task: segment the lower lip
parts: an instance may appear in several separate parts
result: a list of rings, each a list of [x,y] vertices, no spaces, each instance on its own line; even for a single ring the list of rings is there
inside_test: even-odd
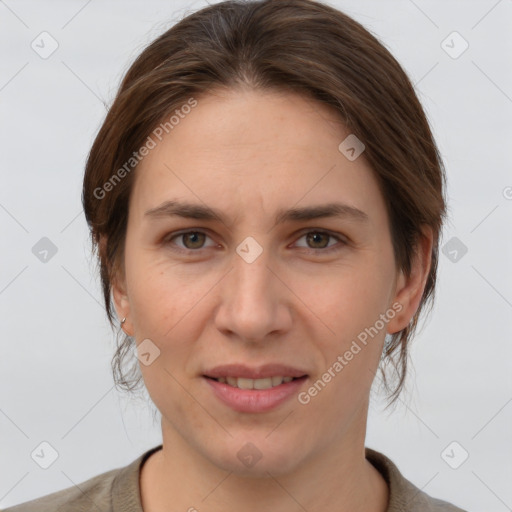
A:
[[[206,381],[211,387],[214,393],[222,402],[230,407],[234,410],[239,412],[254,413],[265,412],[275,408],[293,396],[298,394],[298,391],[308,377],[304,376],[268,389],[262,390],[251,389],[251,390],[237,388],[210,378],[204,377]]]

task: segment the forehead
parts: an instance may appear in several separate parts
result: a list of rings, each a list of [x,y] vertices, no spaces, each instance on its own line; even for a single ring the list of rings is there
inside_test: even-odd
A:
[[[247,209],[259,209],[272,214],[275,210],[303,200],[319,202],[344,201],[358,207],[369,200],[378,205],[380,195],[372,172],[363,155],[351,162],[337,149],[341,142],[350,134],[335,111],[326,105],[296,93],[245,90],[241,91],[219,91],[196,98],[197,105],[180,116],[179,121],[156,141],[156,145],[137,167],[132,206],[140,210],[154,207],[159,203],[176,197],[194,199],[236,215]]]

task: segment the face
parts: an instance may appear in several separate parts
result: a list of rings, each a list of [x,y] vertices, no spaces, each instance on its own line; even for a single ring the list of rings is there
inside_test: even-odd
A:
[[[294,94],[247,91],[225,91],[198,98],[198,104],[147,155],[137,169],[129,209],[123,276],[113,288],[117,313],[128,318],[123,329],[136,338],[142,361],[140,366],[148,392],[161,413],[164,439],[173,439],[193,455],[220,468],[242,474],[283,474],[364,437],[369,391],[380,358],[385,335],[403,329],[416,309],[423,277],[409,282],[396,268],[384,200],[363,154],[351,162],[337,147],[350,133],[327,106]]]

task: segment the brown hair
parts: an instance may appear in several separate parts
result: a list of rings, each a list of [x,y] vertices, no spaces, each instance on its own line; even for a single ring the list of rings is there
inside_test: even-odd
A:
[[[258,90],[295,91],[335,108],[348,129],[365,144],[365,157],[373,169],[387,207],[397,268],[409,274],[415,247],[424,225],[430,226],[434,234],[430,271],[419,307],[410,324],[392,337],[385,347],[383,360],[392,368],[393,378],[389,380],[381,364],[382,379],[393,403],[404,385],[408,355],[408,342],[415,332],[420,314],[428,302],[432,307],[437,271],[439,235],[445,213],[444,189],[445,182],[444,168],[423,109],[405,72],[385,47],[361,25],[343,13],[327,5],[312,0],[265,0],[261,1],[226,1],[209,6],[186,17],[152,42],[138,57],[127,72],[89,153],[84,176],[82,200],[86,218],[91,231],[93,251],[97,248],[106,310],[110,323],[114,326],[111,285],[116,276],[123,273],[124,249],[129,201],[134,175],[127,163],[135,170],[134,151],[141,147],[160,122],[192,99],[219,87],[232,88],[248,87]],[[123,362],[134,340],[126,336],[115,352],[112,364],[116,385],[127,390],[134,390],[141,381],[137,360],[132,368],[132,378],[123,373]]]

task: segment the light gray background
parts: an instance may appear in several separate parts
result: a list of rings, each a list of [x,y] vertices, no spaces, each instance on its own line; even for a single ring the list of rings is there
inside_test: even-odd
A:
[[[81,184],[85,158],[106,111],[102,101],[110,104],[123,73],[144,46],[190,11],[206,5],[205,1],[28,1],[0,0],[0,126],[1,154],[0,221],[1,231],[0,274],[1,354],[0,359],[0,508],[13,505],[81,482],[97,474],[127,464],[160,441],[159,422],[153,423],[151,408],[115,392],[109,366],[115,338],[106,321],[95,264],[89,253],[88,234],[80,202]],[[367,444],[392,458],[406,477],[429,493],[472,511],[500,512],[512,509],[512,382],[511,378],[512,288],[512,177],[510,163],[512,80],[510,57],[512,50],[512,0],[452,1],[374,1],[341,0],[331,3],[364,24],[392,51],[411,77],[429,117],[447,168],[450,216],[443,235],[443,245],[456,236],[469,251],[455,263],[441,253],[437,302],[430,319],[413,343],[410,388],[391,415],[383,411],[382,400],[376,399],[371,407]],[[55,463],[44,471],[29,456],[42,441],[48,441],[60,454]],[[48,59],[42,59],[30,46],[42,31],[48,31],[60,46]],[[454,440],[470,455],[458,469],[451,469],[440,454]],[[468,50],[454,60],[440,45],[455,30],[470,44]],[[47,237],[57,246],[58,252],[44,264],[31,251],[40,238]],[[451,460],[461,458],[461,448],[455,448]]]

